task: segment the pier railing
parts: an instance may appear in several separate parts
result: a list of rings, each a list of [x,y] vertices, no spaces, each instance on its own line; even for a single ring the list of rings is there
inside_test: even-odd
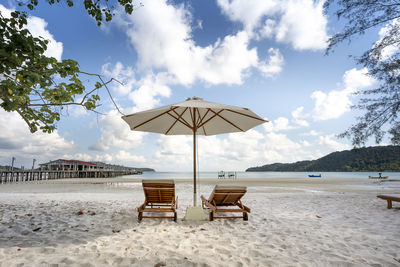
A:
[[[72,178],[104,178],[136,174],[141,174],[136,171],[130,170],[85,170],[32,170],[17,170],[13,171],[0,171],[0,184],[24,182],[46,180],[50,180]]]

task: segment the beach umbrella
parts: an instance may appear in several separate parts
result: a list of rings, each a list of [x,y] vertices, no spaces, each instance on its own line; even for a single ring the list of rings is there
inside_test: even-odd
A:
[[[197,97],[191,97],[182,102],[128,115],[122,116],[122,119],[130,125],[131,130],[137,131],[150,132],[168,135],[193,135],[193,178],[194,183],[193,200],[194,206],[196,206],[197,193],[196,188],[196,135],[212,135],[236,132],[244,132],[266,121],[248,109],[240,107],[220,104],[206,101]]]

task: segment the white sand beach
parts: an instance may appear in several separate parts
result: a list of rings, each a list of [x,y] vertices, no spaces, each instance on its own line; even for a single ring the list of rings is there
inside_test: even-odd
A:
[[[176,180],[176,193],[179,197],[178,221],[147,219],[138,224],[136,209],[144,200],[140,179],[71,179],[17,184],[0,184],[0,266],[296,266],[400,266],[400,203],[395,202],[392,209],[386,209],[386,201],[376,198],[377,194],[400,193],[400,181],[388,181],[382,182],[363,179],[253,179],[220,182],[247,185],[248,191],[242,202],[251,208],[248,221],[238,220],[221,220],[198,222],[182,221],[187,206],[192,204],[192,181]],[[217,180],[203,180],[200,187],[200,193],[208,197]]]

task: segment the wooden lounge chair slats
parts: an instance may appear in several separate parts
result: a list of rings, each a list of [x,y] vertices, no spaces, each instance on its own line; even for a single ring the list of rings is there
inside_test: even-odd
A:
[[[213,216],[213,219],[236,219],[243,218],[243,216],[228,216],[230,217],[226,216],[218,216],[220,217]]]
[[[217,209],[217,212],[242,212],[242,210],[234,209]]]
[[[175,217],[171,217],[159,216],[143,216],[140,218],[144,219],[142,218],[157,219],[172,218],[174,218],[175,220],[173,221],[177,221],[176,220]]]
[[[145,212],[168,212],[172,210],[169,208],[145,208],[140,211]]]
[[[400,202],[400,194],[395,194],[397,195],[378,195],[377,197],[382,199],[387,200],[387,208],[390,209],[392,208],[392,203],[393,201],[398,202]]]
[[[145,201],[142,205],[138,207],[138,218],[139,222],[144,218],[173,218],[175,222],[177,219],[177,214],[176,210],[178,207],[178,197],[175,198],[175,185],[173,180],[143,180],[142,184],[145,197]],[[173,213],[173,216],[144,216],[143,214],[144,212],[155,213]]]
[[[246,187],[236,186],[220,186],[216,185],[208,200],[203,196],[201,196],[203,208],[208,207],[210,210],[209,216],[211,221],[215,218],[221,219],[242,218],[244,220],[248,220],[248,212],[249,214],[251,209],[242,204],[241,199],[247,191]],[[235,216],[231,216],[227,217],[219,216],[217,217],[213,215],[216,213],[225,213],[230,213],[241,212],[243,215],[239,217]],[[228,208],[233,206],[238,208]],[[223,206],[225,208],[219,208]]]

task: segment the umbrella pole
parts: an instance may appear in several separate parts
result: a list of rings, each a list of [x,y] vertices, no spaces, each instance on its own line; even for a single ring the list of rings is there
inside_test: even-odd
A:
[[[196,207],[197,205],[197,196],[196,175],[197,174],[196,169],[196,131],[193,131],[193,171],[194,185],[193,202],[193,206]]]
[[[193,207],[188,205],[185,216],[182,220],[189,221],[202,221],[207,220],[207,217],[203,210],[202,206],[197,206],[197,196],[196,175],[197,175],[196,168],[196,130],[193,130],[193,172],[194,182]]]

